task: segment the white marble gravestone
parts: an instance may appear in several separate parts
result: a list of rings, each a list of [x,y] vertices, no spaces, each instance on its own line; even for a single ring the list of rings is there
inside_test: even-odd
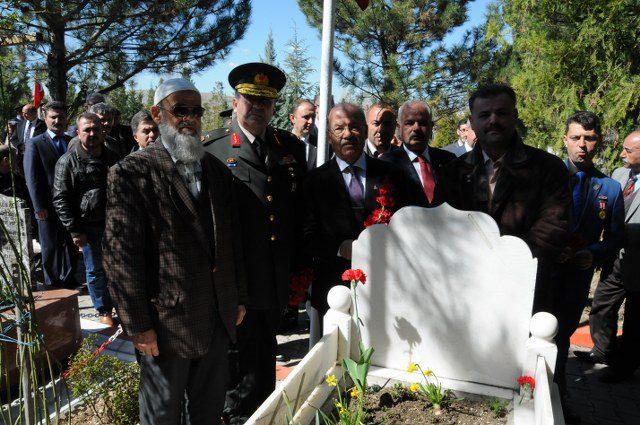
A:
[[[500,236],[496,223],[487,214],[456,210],[445,204],[433,209],[407,207],[395,213],[389,226],[381,225],[372,226],[361,233],[353,248],[353,268],[361,268],[368,276],[366,285],[358,287],[358,303],[360,316],[364,323],[362,331],[363,344],[376,348],[372,365],[405,371],[411,361],[434,371],[439,377],[508,388],[517,388],[516,379],[521,374],[525,353],[524,347],[528,339],[537,263],[526,244],[516,237]]]

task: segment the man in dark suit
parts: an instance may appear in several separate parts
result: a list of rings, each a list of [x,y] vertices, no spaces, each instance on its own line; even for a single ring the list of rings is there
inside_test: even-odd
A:
[[[312,136],[311,131],[314,126],[316,115],[316,109],[314,104],[310,100],[302,99],[297,101],[296,101],[289,116],[292,126],[292,133],[305,143],[305,151],[307,162],[307,169],[309,170],[316,167],[317,159],[317,141],[312,141]]]
[[[566,396],[565,367],[568,355],[571,336],[577,328],[588,297],[591,281],[596,267],[608,267],[620,249],[624,239],[624,205],[620,184],[596,169],[593,160],[602,139],[600,122],[596,115],[587,111],[578,111],[570,116],[566,123],[563,141],[568,154],[565,164],[571,175],[571,180],[573,200],[571,214],[571,234],[569,247],[565,251],[566,261],[558,267],[553,277],[553,285],[555,292],[553,313],[558,320],[559,327],[556,339],[558,350],[555,372],[555,380],[558,384],[562,396]]]
[[[638,264],[640,260],[640,183],[637,178],[640,173],[640,131],[635,130],[624,139],[621,155],[623,166],[614,170],[612,177],[623,186],[624,210],[625,214],[624,225],[625,240],[623,248],[613,263],[613,270],[598,283],[594,296],[590,319],[591,335],[595,346],[586,356],[589,361],[599,363],[607,362],[611,365],[600,378],[606,382],[618,382],[632,377],[640,363],[640,273],[638,273]],[[616,336],[618,328],[618,312],[624,300],[625,305],[622,341],[621,346],[616,346]]]
[[[284,73],[276,67],[262,63],[247,63],[234,68],[229,75],[229,82],[236,92],[233,104],[235,115],[231,127],[224,127],[210,133],[210,140],[205,140],[206,149],[227,165],[239,184],[238,193],[242,231],[235,236],[242,242],[247,274],[248,296],[247,315],[243,324],[238,330],[237,358],[231,358],[232,370],[237,367],[236,379],[232,378],[224,413],[230,423],[243,423],[275,388],[275,360],[277,345],[276,336],[284,309],[288,303],[290,276],[295,262],[294,255],[300,251],[300,193],[307,166],[304,143],[291,133],[267,125],[274,113],[276,99],[286,80]]]
[[[376,103],[371,106],[367,114],[367,139],[365,143],[364,151],[366,155],[378,158],[391,151],[399,149],[391,144],[393,138],[396,125],[396,118],[394,113],[390,106],[380,103]]]
[[[77,253],[77,249],[73,243],[70,236],[61,223],[57,215],[52,202],[56,161],[67,151],[70,137],[64,133],[67,123],[67,114],[65,105],[55,101],[47,104],[45,115],[47,131],[33,138],[27,143],[24,158],[24,167],[25,177],[37,222],[41,250],[45,284],[59,287],[74,288],[76,284],[74,273]]]
[[[445,165],[455,159],[455,155],[437,148],[427,146],[432,136],[433,123],[431,113],[427,105],[420,101],[408,101],[400,107],[397,128],[397,133],[403,143],[403,147],[391,151],[383,155],[381,159],[393,163],[402,169],[409,183],[407,188],[409,205],[425,207],[432,207],[440,205],[443,201],[443,193],[442,170]]]
[[[110,169],[108,178],[104,262],[111,294],[124,329],[135,345],[141,371],[140,394],[140,425],[180,425],[182,416],[190,424],[219,424],[224,401],[228,371],[227,346],[236,337],[236,325],[242,321],[246,296],[244,268],[239,240],[238,206],[232,176],[221,162],[205,152],[200,141],[202,109],[200,94],[191,82],[178,78],[164,81],[156,91],[151,112],[160,129],[161,137],[153,144],[128,156]]]
[[[328,308],[326,297],[330,288],[341,283],[341,274],[351,266],[352,243],[365,227],[365,222],[374,210],[381,207],[376,200],[381,187],[389,186],[395,202],[393,212],[405,205],[404,188],[406,184],[401,171],[392,164],[367,156],[363,153],[367,127],[363,111],[354,104],[338,104],[330,111],[328,133],[335,157],[316,169],[310,172],[304,184],[304,246],[307,251],[307,257],[312,260],[315,271],[315,279],[311,287],[311,303],[318,311],[321,321]]]
[[[510,87],[502,85],[490,85],[481,87],[473,93],[469,100],[471,115],[470,121],[478,139],[472,151],[458,158],[444,168],[443,179],[445,186],[445,201],[458,209],[480,211],[489,214],[497,223],[501,234],[517,236],[525,241],[538,261],[538,266],[533,311],[553,311],[553,293],[551,286],[551,274],[557,261],[563,261],[561,255],[569,240],[571,194],[567,168],[559,158],[541,150],[525,145],[516,132],[517,113],[515,92]]]
[[[43,133],[47,130],[47,126],[44,121],[43,121],[37,117],[37,110],[33,104],[26,104],[22,110],[24,119],[18,122],[17,126],[10,139],[10,143],[17,149],[20,155],[24,154],[26,148],[26,144],[28,140]]]

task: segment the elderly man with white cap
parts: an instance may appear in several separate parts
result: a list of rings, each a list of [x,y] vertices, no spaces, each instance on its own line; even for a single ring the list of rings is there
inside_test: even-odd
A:
[[[108,197],[104,260],[109,280],[109,288],[124,330],[134,342],[141,371],[140,395],[140,425],[179,424],[183,417],[191,425],[220,423],[228,376],[227,348],[236,336],[236,327],[243,319],[246,294],[242,249],[237,236],[240,232],[236,196],[231,174],[226,166],[204,150],[200,141],[202,109],[200,94],[192,83],[183,79],[171,79],[160,85],[155,93],[151,114],[159,128],[160,136],[152,146],[129,155],[111,169],[108,178]]]

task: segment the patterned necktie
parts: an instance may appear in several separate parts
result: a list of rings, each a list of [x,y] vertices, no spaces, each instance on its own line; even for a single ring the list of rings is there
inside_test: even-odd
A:
[[[358,177],[358,173],[359,167],[351,165],[346,168],[346,171],[351,174],[351,178],[349,184],[349,192],[351,200],[352,206],[356,208],[364,208],[364,192],[362,183]]]
[[[426,161],[422,155],[417,157],[420,167],[424,192],[430,204],[433,201],[435,188],[435,181],[433,177],[431,165]]]
[[[580,217],[583,207],[583,199],[582,192],[583,184],[586,178],[586,173],[583,171],[579,171],[574,175],[575,179],[575,183],[573,189],[573,213],[574,223],[578,224],[577,223]]]
[[[633,175],[635,176],[630,177],[627,183],[624,188],[623,193],[623,195],[624,199],[628,198],[631,194],[633,194],[635,187],[635,183],[637,179],[637,175]]]

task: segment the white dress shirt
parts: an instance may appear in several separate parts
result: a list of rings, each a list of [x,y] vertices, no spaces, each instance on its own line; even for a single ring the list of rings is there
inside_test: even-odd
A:
[[[357,161],[355,161],[353,165],[359,168],[357,174],[358,178],[362,185],[363,191],[363,196],[365,195],[366,181],[366,162],[364,152]],[[348,192],[352,176],[350,172],[346,170],[351,164],[344,161],[337,156],[335,156],[336,161],[338,165],[345,183]]]
[[[192,195],[196,199],[198,199],[201,191],[202,177],[202,167],[200,161],[189,163],[185,163],[176,159],[163,141],[163,144],[169,153],[181,177]]]
[[[25,125],[24,142],[26,143],[29,139],[33,137],[33,134],[35,130],[36,121],[35,119],[32,121],[26,121]],[[32,126],[31,127],[31,128],[28,127]]]
[[[418,156],[407,148],[405,144],[402,144],[403,148],[407,154],[414,167],[422,185],[424,188],[424,183],[421,170],[419,161],[417,160]],[[430,157],[429,152],[429,147],[427,146],[423,152],[422,155],[426,162],[431,165]],[[432,168],[432,174],[433,172],[433,166]]]

